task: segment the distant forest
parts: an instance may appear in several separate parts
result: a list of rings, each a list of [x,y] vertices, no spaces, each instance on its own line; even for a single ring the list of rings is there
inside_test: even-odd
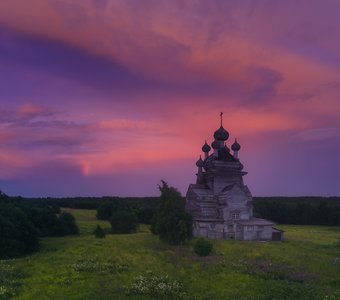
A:
[[[254,212],[254,216],[271,220],[277,223],[282,224],[313,225],[319,225],[340,226],[340,197],[253,197]],[[84,197],[62,198],[37,198],[7,197],[13,203],[30,204],[36,207],[64,207],[80,209],[96,209],[98,219],[107,219],[116,210],[129,210],[135,213],[140,223],[150,224],[152,218],[158,206],[160,199],[159,197]]]
[[[254,197],[254,216],[268,219],[280,224],[312,225],[317,225],[340,226],[340,197]]]

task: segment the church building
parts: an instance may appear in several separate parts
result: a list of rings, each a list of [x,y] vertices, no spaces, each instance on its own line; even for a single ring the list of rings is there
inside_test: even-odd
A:
[[[243,166],[240,161],[239,154],[241,147],[237,140],[231,145],[232,154],[226,143],[229,137],[229,133],[223,127],[222,113],[221,112],[220,128],[215,131],[214,136],[214,140],[210,147],[206,141],[202,148],[204,158],[200,157],[196,163],[198,169],[197,174],[197,179],[195,184],[190,184],[186,196],[186,210],[192,214],[194,221],[194,236],[221,239],[254,240],[281,240],[283,232],[274,228],[274,223],[270,221],[253,217],[252,195],[248,187],[244,184],[243,177],[248,172],[243,171]]]

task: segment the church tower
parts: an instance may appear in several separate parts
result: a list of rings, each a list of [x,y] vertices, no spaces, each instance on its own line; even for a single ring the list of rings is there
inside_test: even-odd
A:
[[[241,148],[240,144],[235,140],[231,147],[233,154],[231,154],[227,144],[229,133],[223,126],[223,113],[220,114],[220,126],[213,134],[214,139],[210,147],[206,140],[202,148],[204,155],[204,160],[201,156],[196,163],[198,170],[196,184],[190,184],[186,196],[186,210],[192,214],[194,221],[194,235],[212,238],[217,238],[247,240],[271,240],[273,231],[277,231],[273,227],[275,223],[262,219],[254,218],[253,213],[252,196],[248,188],[244,183],[243,177],[248,173],[242,170],[244,168],[239,159],[238,153]]]

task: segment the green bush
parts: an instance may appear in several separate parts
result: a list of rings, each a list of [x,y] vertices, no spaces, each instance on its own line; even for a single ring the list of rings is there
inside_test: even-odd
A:
[[[194,251],[197,255],[202,256],[207,256],[212,252],[213,246],[212,242],[208,240],[203,238],[199,238],[196,242],[194,246]]]
[[[97,226],[93,233],[94,233],[95,237],[98,238],[105,238],[106,233],[105,232],[101,226],[99,225],[97,225]]]
[[[127,211],[122,210],[120,211],[114,212],[109,220],[111,225],[111,232],[114,233],[131,233],[136,232],[136,231],[138,227],[138,220],[134,213]]]

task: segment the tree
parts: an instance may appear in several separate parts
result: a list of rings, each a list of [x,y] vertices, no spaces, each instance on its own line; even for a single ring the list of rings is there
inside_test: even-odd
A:
[[[73,215],[67,212],[62,212],[59,217],[60,222],[62,227],[63,235],[75,235],[79,233],[79,229],[76,223],[75,219]]]
[[[0,191],[0,201],[3,201],[8,199],[9,198],[1,189]]]
[[[26,214],[20,208],[15,206],[11,204],[0,204],[0,259],[5,259],[9,258],[16,257],[26,254],[31,253],[37,250],[39,246],[38,231],[30,221]]]
[[[162,180],[159,186],[161,193],[161,200],[159,206],[153,219],[151,229],[153,233],[159,235],[160,239],[165,241],[170,244],[179,245],[177,244],[182,244],[186,241],[192,238],[192,218],[190,214],[186,212],[185,207],[185,201],[178,190],[174,187],[170,187],[166,182]]]
[[[135,214],[130,211],[120,210],[115,212],[114,212],[109,220],[111,225],[111,229],[112,233],[131,233],[136,232],[136,231],[138,227],[138,220]]]

